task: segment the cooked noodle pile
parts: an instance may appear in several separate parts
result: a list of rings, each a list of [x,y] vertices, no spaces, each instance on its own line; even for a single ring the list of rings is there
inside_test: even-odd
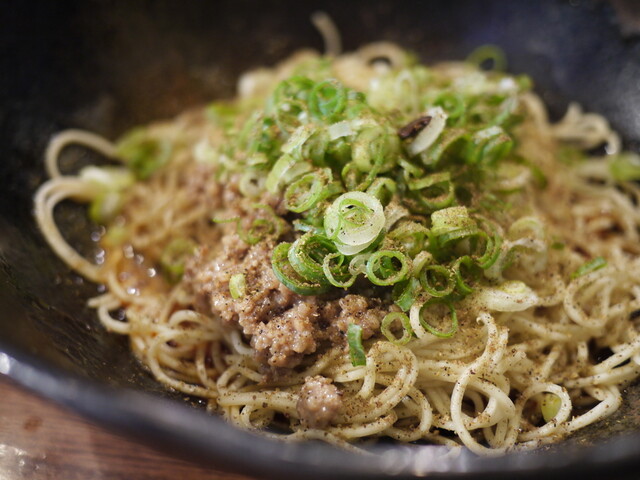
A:
[[[89,300],[105,329],[129,337],[132,350],[158,381],[175,390],[207,399],[209,408],[238,426],[289,439],[320,438],[350,449],[358,439],[376,437],[467,447],[478,454],[493,455],[552,442],[615,412],[622,402],[621,389],[640,375],[640,339],[631,314],[640,308],[640,190],[633,181],[640,167],[637,156],[620,150],[620,141],[603,118],[572,105],[561,122],[550,124],[543,104],[523,78],[481,69],[472,62],[454,62],[425,67],[396,45],[379,42],[339,56],[339,40],[328,57],[303,50],[277,66],[248,72],[239,81],[239,97],[133,131],[116,144],[84,131],[66,131],[53,138],[45,159],[50,179],[39,190],[35,199],[37,221],[55,252],[83,277],[106,286],[106,293]],[[89,204],[89,216],[104,227],[98,264],[82,258],[55,226],[54,209],[65,198]],[[360,229],[356,238],[331,233],[331,206],[350,191],[364,192],[348,208],[384,208],[382,223],[368,241]],[[287,253],[303,235],[327,235],[329,244],[306,253],[322,255],[314,281],[288,277]],[[60,173],[57,159],[68,144],[84,145],[125,166],[87,167],[76,174]],[[278,85],[306,84],[308,80],[317,93],[322,121],[310,121],[300,93],[277,104]],[[314,174],[295,188],[322,180],[318,203],[307,217],[286,205],[298,205],[310,196],[286,196],[290,185],[310,172]],[[368,136],[371,145],[383,138],[382,152],[400,152],[391,167],[383,155],[358,158],[364,126],[381,129]],[[303,160],[282,166],[281,159],[307,147],[316,134],[307,127],[322,124],[328,136],[319,155],[311,144]],[[346,92],[345,103],[369,109],[364,117],[352,113],[326,120],[336,106],[337,91]],[[319,158],[340,142],[332,158],[349,158],[337,166]],[[492,260],[482,265],[472,250],[483,246]],[[327,257],[350,264],[334,271]],[[441,183],[415,187],[427,175]],[[372,256],[384,248],[384,258],[372,267]],[[473,155],[459,145],[480,145]],[[606,153],[593,157],[585,153],[604,147]],[[372,192],[374,178],[388,185]],[[477,158],[458,164],[455,155]],[[275,257],[283,248],[284,268]],[[276,123],[265,124],[271,110]]]

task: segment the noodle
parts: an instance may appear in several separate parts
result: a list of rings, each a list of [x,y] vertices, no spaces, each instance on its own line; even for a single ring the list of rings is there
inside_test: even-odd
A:
[[[328,17],[319,13],[312,19],[324,37],[327,57],[302,51],[274,68],[245,73],[239,81],[239,98],[135,130],[115,144],[87,132],[70,130],[54,136],[45,156],[49,179],[35,194],[35,216],[53,251],[83,277],[105,285],[108,292],[88,301],[106,330],[129,337],[133,352],[158,381],[181,392],[208,400],[208,408],[236,425],[287,440],[319,439],[358,452],[358,439],[387,437],[399,442],[418,442],[465,447],[482,456],[545,445],[610,415],[620,407],[622,387],[640,377],[640,338],[631,314],[640,309],[640,188],[630,180],[613,176],[612,162],[628,154],[604,118],[572,104],[561,122],[550,124],[544,105],[522,78],[481,70],[469,63],[451,62],[425,67],[396,45],[379,42],[342,55],[339,35]],[[107,254],[101,266],[87,261],[69,245],[55,223],[54,208],[65,199],[90,204],[90,217],[107,228],[100,244]],[[70,143],[83,146],[124,164],[61,174],[57,160]],[[469,157],[471,180],[437,168],[459,155]],[[604,144],[608,155],[589,158],[585,151]],[[325,130],[313,130],[312,116],[328,117]],[[334,113],[351,108],[370,108],[364,116]],[[306,94],[286,93],[298,85]],[[290,159],[304,150],[299,163]]]

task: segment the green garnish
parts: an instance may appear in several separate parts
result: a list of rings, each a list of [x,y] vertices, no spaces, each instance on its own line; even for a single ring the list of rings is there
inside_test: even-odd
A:
[[[557,414],[562,404],[561,398],[554,394],[550,393],[542,393],[542,399],[540,404],[541,412],[545,421],[545,422],[550,422]]]
[[[240,299],[245,297],[246,291],[246,282],[245,275],[240,273],[232,275],[229,281],[229,290],[231,295],[233,299]]]
[[[482,68],[487,62],[491,62],[490,69],[497,71],[506,71],[507,63],[505,55],[501,48],[497,46],[486,44],[488,45],[483,45],[475,49],[467,58],[467,62],[474,64],[479,68]]]
[[[413,336],[413,331],[411,326],[409,317],[405,314],[400,312],[391,312],[384,317],[381,326],[381,333],[391,342],[397,345],[404,345],[410,341]],[[391,330],[391,326],[396,321],[400,322],[402,329],[402,336],[398,339]]]
[[[362,343],[362,327],[356,324],[350,323],[349,322],[347,332],[347,341],[349,349],[349,354],[351,362],[353,366],[362,366],[366,365],[366,355]]]
[[[171,156],[172,150],[172,145],[168,140],[153,137],[146,128],[138,128],[130,131],[118,142],[117,147],[116,155],[123,160],[127,166],[135,175],[138,180],[146,180],[156,171],[168,162]]]
[[[259,109],[255,110],[257,98],[236,105],[212,104],[206,112],[211,120],[224,128],[225,137],[218,166],[221,177],[236,175],[245,180],[245,196],[258,198],[263,192],[279,196],[296,236],[280,239],[285,230],[277,224],[283,215],[257,215],[250,220],[228,219],[237,224],[237,234],[250,245],[268,237],[277,243],[271,257],[274,274],[285,286],[301,295],[316,295],[353,286],[355,282],[392,290],[391,297],[404,313],[419,305],[424,312],[443,304],[449,312],[451,326],[440,332],[420,317],[425,329],[438,336],[452,336],[458,327],[454,303],[470,294],[483,280],[485,271],[508,265],[499,261],[503,243],[501,230],[485,217],[495,209],[506,208],[509,182],[523,173],[534,178],[541,188],[547,181],[537,166],[513,153],[513,128],[521,119],[519,96],[531,83],[499,73],[505,66],[504,54],[493,46],[485,46],[471,54],[468,61],[483,66],[491,60],[493,71],[481,74],[480,88],[464,81],[453,83],[438,72],[416,64],[380,77],[378,86],[366,95],[330,77],[331,59],[318,73],[302,69],[277,84]],[[412,88],[400,91],[397,87],[400,76]],[[244,113],[243,122],[231,122],[231,117]],[[407,330],[404,317],[390,316],[396,325],[398,318]]]
[[[617,181],[635,181],[640,180],[640,155],[632,152],[624,152],[616,156],[615,156],[609,165],[610,172],[613,178]]]
[[[596,257],[579,267],[571,276],[572,280],[573,279],[580,277],[605,267],[607,265],[607,261],[602,257]]]
[[[176,238],[167,245],[162,252],[160,258],[160,265],[168,281],[175,283],[179,281],[184,272],[185,262],[188,257],[193,254],[196,247],[195,241],[185,238]]]

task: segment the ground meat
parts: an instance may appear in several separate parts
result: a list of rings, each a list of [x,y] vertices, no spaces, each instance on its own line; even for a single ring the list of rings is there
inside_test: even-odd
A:
[[[354,323],[362,327],[362,335],[365,339],[371,337],[375,332],[379,331],[380,324],[389,309],[381,306],[381,301],[374,299],[366,298],[360,295],[349,294],[344,297],[328,303],[325,312],[325,316],[331,320],[327,333],[333,343],[340,343],[346,334],[349,323]],[[329,313],[332,309],[338,312],[336,316]]]
[[[368,338],[378,331],[380,322],[387,311],[379,301],[352,294],[339,298],[328,299],[314,296],[304,296],[294,293],[279,282],[271,268],[271,254],[275,243],[266,240],[249,247],[235,233],[223,236],[221,250],[211,251],[203,248],[187,263],[183,280],[194,295],[196,310],[206,314],[212,314],[231,326],[238,326],[256,351],[257,360],[271,369],[289,369],[298,365],[305,355],[315,353],[320,346],[345,345],[346,331],[349,323],[355,323],[363,327],[363,338]],[[231,275],[244,273],[247,290],[245,297],[240,299],[232,299],[228,286]]]
[[[312,377],[307,377],[303,386],[300,392],[299,399],[296,406],[297,412],[303,425],[312,428],[324,428],[329,425],[339,412],[342,406],[341,393],[336,386],[332,384],[330,380],[321,376],[316,376]]]
[[[317,308],[314,302],[308,301],[298,301],[295,305],[280,316],[276,316],[267,323],[261,323],[251,340],[251,344],[257,352],[269,352],[268,363],[275,367],[287,367],[294,363],[299,363],[303,355],[314,352],[317,346],[314,334],[316,330]]]

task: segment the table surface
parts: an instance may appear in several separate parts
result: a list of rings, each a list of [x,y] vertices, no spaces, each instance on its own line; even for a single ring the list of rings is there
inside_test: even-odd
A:
[[[252,480],[248,477],[224,473],[196,465],[167,455],[147,446],[109,431],[64,408],[60,407],[25,390],[0,374],[0,480],[175,480],[179,479],[196,480]]]

